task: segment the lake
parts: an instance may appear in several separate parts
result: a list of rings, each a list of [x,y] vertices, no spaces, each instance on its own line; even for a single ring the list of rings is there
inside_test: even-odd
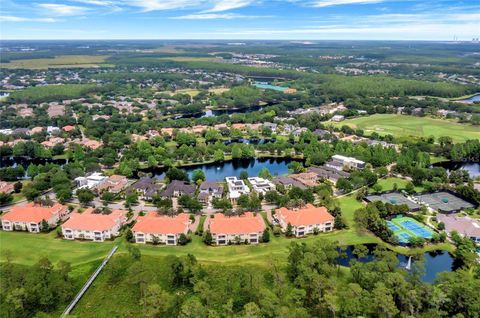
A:
[[[436,279],[438,274],[442,272],[449,272],[456,269],[456,265],[454,257],[449,253],[445,251],[424,252],[424,259],[425,273],[422,278],[423,282],[432,283]],[[369,250],[369,253],[366,257],[358,259],[356,257],[353,253],[353,246],[348,246],[345,251],[346,257],[338,258],[337,261],[342,266],[350,267],[350,261],[354,259],[363,263],[372,261],[375,257],[372,255],[373,249],[377,246],[374,244],[365,244]],[[404,268],[408,261],[408,256],[397,254],[397,257],[400,263],[399,267]],[[412,265],[414,264],[415,260],[412,260]]]
[[[466,170],[469,174],[471,178],[476,178],[474,177],[480,176],[480,163],[476,162],[459,162],[449,161],[445,161],[443,162],[439,162],[432,165],[432,166],[437,167],[442,167],[446,169],[448,171],[452,171],[461,169]]]
[[[19,165],[22,165],[25,169],[32,163],[36,165],[44,165],[47,163],[53,163],[62,166],[66,163],[69,162],[65,159],[52,159],[50,158],[46,159],[36,158],[34,159],[26,157],[20,157],[11,156],[7,157],[0,157],[0,168],[5,167],[15,167]]]
[[[476,102],[480,102],[480,94],[478,94],[471,96],[471,97],[460,100],[456,100],[455,102],[472,103]]]
[[[239,177],[242,171],[247,171],[249,176],[257,176],[263,167],[267,168],[272,176],[276,176],[283,175],[288,173],[288,164],[293,161],[293,159],[279,158],[257,158],[255,159],[240,159],[224,162],[182,167],[191,177],[193,170],[199,169],[203,170],[208,181],[224,181],[225,177],[230,176],[235,176]],[[156,178],[163,179],[165,174],[165,169],[146,169],[142,172],[152,172]]]

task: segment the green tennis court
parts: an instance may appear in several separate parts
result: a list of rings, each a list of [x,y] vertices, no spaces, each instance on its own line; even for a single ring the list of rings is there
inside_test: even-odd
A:
[[[411,237],[420,237],[426,239],[432,239],[433,231],[421,223],[412,218],[408,217],[397,217],[386,223],[389,229],[393,231],[399,242],[404,244],[408,243]]]

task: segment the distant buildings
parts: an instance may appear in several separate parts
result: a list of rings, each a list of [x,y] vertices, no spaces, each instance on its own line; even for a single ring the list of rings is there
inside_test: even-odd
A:
[[[58,203],[56,203],[51,206],[32,203],[27,203],[13,206],[10,211],[1,217],[2,227],[4,231],[26,231],[34,233],[39,233],[42,229],[42,222],[46,221],[50,227],[56,226],[58,222],[67,216],[69,212],[67,207]]]
[[[277,220],[284,231],[288,228],[289,223],[292,227],[293,236],[299,237],[314,233],[316,228],[319,232],[325,232],[332,231],[334,227],[334,217],[329,213],[325,207],[316,207],[311,204],[308,204],[301,208],[291,210],[284,207],[277,209],[274,216]]]
[[[111,239],[119,235],[120,228],[124,225],[127,219],[126,216],[126,212],[122,210],[114,210],[109,213],[100,212],[93,208],[89,208],[82,213],[73,213],[70,217],[61,227],[64,238],[70,240],[78,239],[85,240],[92,240],[96,242],[102,242],[107,239]]]
[[[154,212],[151,212],[144,216],[139,216],[135,225],[133,226],[132,230],[136,243],[150,243],[172,245],[177,245],[179,236],[182,234],[187,234],[188,232],[190,221],[188,214],[184,213],[171,217],[172,216],[161,216]]]
[[[247,212],[240,216],[227,217],[220,213],[215,214],[213,218],[210,221],[208,226],[213,238],[214,243],[217,245],[226,245],[230,243],[240,243],[247,242],[251,244],[255,244],[259,243],[264,230],[265,230],[265,225],[262,218],[259,214],[255,215],[251,212]]]
[[[236,201],[242,194],[249,194],[250,192],[250,188],[245,184],[243,180],[237,179],[237,177],[233,176],[231,177],[226,177],[226,180],[228,188],[229,193],[229,197],[232,201]]]

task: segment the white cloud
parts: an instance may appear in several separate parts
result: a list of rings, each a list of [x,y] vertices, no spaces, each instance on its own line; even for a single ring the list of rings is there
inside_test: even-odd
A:
[[[214,6],[210,9],[205,10],[204,12],[219,12],[226,11],[243,7],[247,6],[253,3],[255,1],[249,0],[216,0],[218,1],[214,1]]]
[[[113,6],[114,4],[114,2],[106,0],[72,0],[79,3],[94,5],[101,6]]]
[[[341,5],[358,4],[372,4],[384,2],[384,0],[316,0],[318,1],[313,1],[310,6],[317,7],[325,7]]]
[[[200,0],[133,0],[127,1],[123,0],[124,4],[131,6],[140,7],[145,12],[155,11],[160,10],[164,10],[181,9],[189,7],[194,7],[198,6],[201,2]]]
[[[175,17],[170,18],[173,19],[195,20],[203,20],[222,19],[240,19],[238,18],[248,19],[257,18],[261,16],[250,16],[231,13],[199,13],[197,14],[193,14]],[[265,17],[267,16],[263,16],[261,17]]]
[[[84,7],[67,5],[60,4],[46,3],[44,4],[39,4],[38,6],[44,9],[48,10],[48,14],[52,15],[69,16],[80,15],[86,13],[89,9]]]
[[[52,22],[56,22],[56,20],[52,18],[29,18],[14,16],[0,16],[0,22],[47,22],[51,23]]]

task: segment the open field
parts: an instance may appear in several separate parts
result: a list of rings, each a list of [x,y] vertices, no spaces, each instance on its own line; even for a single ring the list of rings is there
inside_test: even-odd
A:
[[[403,179],[394,177],[388,177],[390,178],[380,179],[376,182],[382,186],[382,191],[389,191],[393,190],[395,182],[397,184],[397,188],[400,190],[405,189],[407,182],[408,184],[408,180]],[[423,187],[415,186],[415,191],[420,192],[424,190]],[[370,191],[373,192],[373,190]]]
[[[346,125],[355,128],[363,129],[367,135],[375,132],[381,135],[385,135],[390,134],[398,138],[407,138],[412,136],[417,137],[424,137],[433,136],[436,138],[443,136],[450,136],[456,142],[463,142],[469,139],[473,139],[480,138],[480,127],[476,127],[468,124],[460,124],[456,122],[448,120],[438,119],[427,117],[418,117],[405,115],[389,114],[377,114],[375,115],[355,118],[336,123],[332,123],[333,126],[339,127]]]
[[[108,64],[104,64],[105,60],[109,57],[106,55],[60,55],[53,58],[27,59],[21,60],[16,60],[6,63],[1,63],[0,68],[17,69],[37,69],[60,68],[88,68],[112,66]]]
[[[230,88],[227,88],[222,87],[218,88],[212,88],[208,89],[209,92],[220,95],[221,94],[225,92],[230,90]]]
[[[223,59],[212,57],[192,57],[184,56],[186,57],[180,56],[178,57],[163,57],[159,59],[164,60],[166,60],[178,62],[219,62]]]

